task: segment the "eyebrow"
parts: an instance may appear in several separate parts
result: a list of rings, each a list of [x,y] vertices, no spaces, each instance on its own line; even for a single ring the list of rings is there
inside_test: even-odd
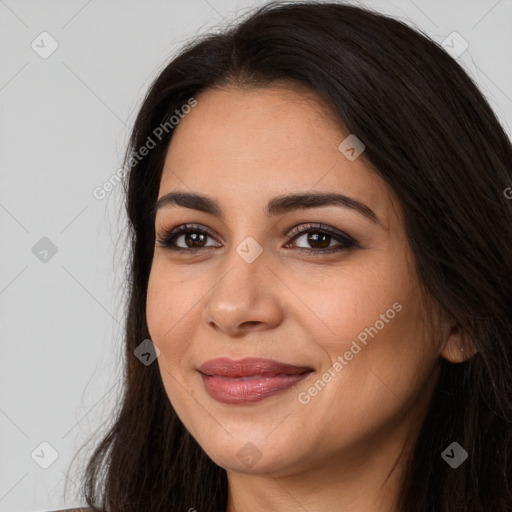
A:
[[[293,211],[320,207],[333,206],[348,208],[353,210],[363,215],[373,222],[380,223],[379,219],[372,209],[359,201],[343,194],[333,193],[298,193],[276,197],[270,200],[265,208],[265,212],[267,216],[277,216]],[[155,214],[160,209],[166,206],[179,206],[196,210],[219,217],[220,219],[225,220],[224,215],[217,201],[212,198],[202,194],[180,191],[175,191],[164,195],[157,200],[153,206],[151,213]]]

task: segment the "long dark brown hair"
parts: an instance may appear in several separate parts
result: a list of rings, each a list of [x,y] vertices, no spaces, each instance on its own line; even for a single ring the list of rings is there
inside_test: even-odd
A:
[[[166,150],[173,133],[171,127],[155,136],[170,117],[206,89],[233,84],[240,87],[267,86],[276,81],[308,85],[329,104],[340,125],[364,142],[366,157],[399,197],[404,214],[406,234],[414,253],[417,272],[431,299],[454,318],[478,352],[467,361],[457,365],[440,358],[440,376],[400,492],[399,512],[499,512],[512,510],[512,201],[505,192],[512,184],[512,145],[492,109],[464,69],[436,43],[398,20],[355,6],[324,2],[281,2],[259,7],[236,25],[193,40],[165,68],[151,86],[136,118],[126,158],[126,208],[129,220],[131,257],[127,278],[130,287],[126,321],[123,396],[113,424],[92,455],[83,476],[83,494],[89,506],[109,512],[182,512],[193,508],[200,512],[225,512],[227,499],[227,473],[210,459],[179,420],[165,392],[157,363],[145,367],[133,352],[149,335],[145,314],[147,286],[155,242],[153,205],[157,198]],[[440,455],[454,441],[468,451],[468,459],[455,470]],[[150,137],[157,143],[144,158],[135,158]]]

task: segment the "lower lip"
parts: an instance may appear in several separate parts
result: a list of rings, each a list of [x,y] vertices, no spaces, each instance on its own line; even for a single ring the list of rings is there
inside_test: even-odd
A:
[[[306,372],[302,374],[273,376],[266,377],[252,378],[248,380],[242,380],[238,378],[231,378],[216,376],[209,376],[201,374],[207,393],[214,399],[222,403],[240,405],[253,403],[286,390],[303,380],[313,372]]]

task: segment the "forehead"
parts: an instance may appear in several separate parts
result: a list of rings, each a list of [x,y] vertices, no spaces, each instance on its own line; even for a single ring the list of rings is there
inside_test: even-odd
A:
[[[161,181],[159,197],[173,190],[190,190],[218,197],[219,203],[226,202],[226,210],[232,205],[238,208],[250,201],[261,204],[271,197],[287,193],[314,191],[340,192],[367,203],[385,223],[394,196],[385,182],[362,155],[351,162],[339,149],[339,145],[349,134],[336,120],[334,114],[321,98],[306,87],[273,86],[262,88],[227,88],[207,90],[196,97],[197,105],[181,119],[173,134],[167,153]]]
[[[288,158],[290,150],[300,154],[314,151],[329,142],[325,140],[328,130],[335,141],[340,137],[340,129],[335,122],[333,113],[318,95],[304,86],[298,85],[291,89],[282,84],[269,87],[253,88],[228,87],[203,91],[197,98],[198,105],[181,120],[174,132],[170,147],[173,153],[173,158],[182,158],[181,149],[185,149],[184,144],[200,145],[208,148],[219,147],[223,151],[211,151],[210,158],[217,159],[239,158],[243,160],[274,158],[280,154]],[[189,159],[195,155],[188,154]],[[180,146],[176,152],[174,148]]]

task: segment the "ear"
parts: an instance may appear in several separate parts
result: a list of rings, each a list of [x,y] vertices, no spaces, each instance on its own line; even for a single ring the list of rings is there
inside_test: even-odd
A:
[[[458,323],[452,320],[451,322],[445,324],[443,331],[443,343],[440,354],[443,358],[452,363],[461,363],[471,358],[477,351],[472,341],[464,333]]]

